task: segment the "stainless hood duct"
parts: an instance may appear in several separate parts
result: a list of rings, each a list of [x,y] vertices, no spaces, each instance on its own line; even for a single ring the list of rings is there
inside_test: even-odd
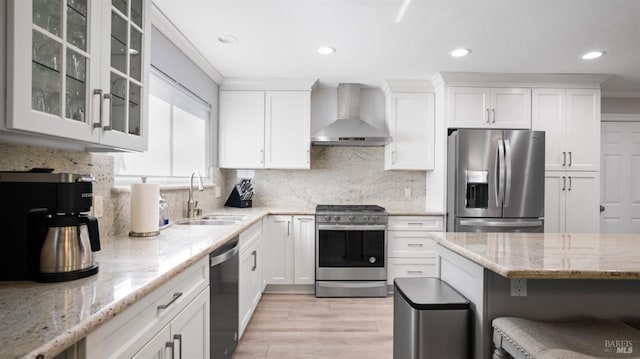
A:
[[[360,119],[360,84],[339,84],[338,89],[338,119],[330,124],[326,127],[318,131],[311,136],[311,144],[316,145],[366,146],[383,146],[391,142],[391,137],[381,130],[371,125]]]

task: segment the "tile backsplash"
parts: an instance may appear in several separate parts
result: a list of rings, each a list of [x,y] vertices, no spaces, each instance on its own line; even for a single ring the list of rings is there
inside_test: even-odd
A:
[[[424,210],[426,205],[426,171],[384,171],[384,147],[311,146],[311,170],[255,170],[254,179],[255,196],[253,201],[254,206],[303,207],[312,207],[318,204],[376,204],[384,207],[401,210]],[[410,198],[405,198],[405,188],[410,188]],[[228,183],[234,179],[226,179]]]
[[[313,146],[311,150],[311,170],[255,170],[254,179],[255,194],[253,206],[299,207],[312,208],[317,204],[376,204],[395,210],[424,210],[426,197],[426,177],[424,171],[383,171],[384,147],[333,147]],[[56,172],[86,173],[95,176],[94,195],[103,197],[104,216],[99,219],[101,237],[107,238],[128,233],[129,229],[129,191],[114,190],[114,159],[108,154],[69,151],[31,146],[0,143],[0,170],[28,170],[35,167],[54,168]],[[194,199],[199,200],[199,207],[206,213],[222,207],[236,180],[237,171],[216,169],[212,170],[213,182],[221,186],[222,197],[214,198],[214,187],[208,187],[202,192],[194,191]],[[188,189],[162,189],[160,193],[165,193],[169,206],[169,218],[172,223],[185,217]],[[410,198],[405,198],[405,188],[410,188]]]
[[[60,173],[64,172],[90,174],[97,178],[94,187],[94,196],[102,196],[104,201],[103,208],[104,214],[99,220],[101,238],[108,238],[129,232],[129,191],[113,191],[114,177],[114,161],[112,155],[94,153],[70,151],[38,147],[34,146],[0,143],[0,170],[28,170],[35,167],[51,168]],[[161,190],[166,196],[169,206],[169,217],[171,222],[184,218],[186,211],[186,203],[189,191],[183,188],[179,189]],[[205,212],[223,206],[225,198],[214,198],[214,190],[211,186],[202,192],[194,191],[194,198],[199,201],[199,206]],[[213,170],[214,181],[223,186],[223,176],[220,170]],[[184,185],[188,184],[187,178]]]

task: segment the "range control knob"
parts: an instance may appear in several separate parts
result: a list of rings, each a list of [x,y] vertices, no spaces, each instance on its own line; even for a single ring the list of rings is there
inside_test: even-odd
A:
[[[372,264],[374,264],[376,262],[376,258],[372,256],[372,257],[369,258],[369,262]]]
[[[378,218],[378,216],[374,216],[370,219],[374,222],[377,222]]]
[[[332,221],[331,220],[331,216],[325,216],[325,220],[328,222]]]
[[[363,219],[364,223],[365,222],[369,220],[369,217],[368,216],[364,216]]]
[[[340,221],[340,216],[336,216],[334,217],[335,221]]]
[[[349,216],[349,221],[352,222],[355,220],[355,216]]]

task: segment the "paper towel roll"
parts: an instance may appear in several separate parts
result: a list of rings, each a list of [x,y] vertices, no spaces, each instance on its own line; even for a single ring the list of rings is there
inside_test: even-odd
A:
[[[154,235],[158,234],[159,228],[159,184],[137,183],[131,185],[130,210],[130,220],[131,230],[130,235],[137,236]]]

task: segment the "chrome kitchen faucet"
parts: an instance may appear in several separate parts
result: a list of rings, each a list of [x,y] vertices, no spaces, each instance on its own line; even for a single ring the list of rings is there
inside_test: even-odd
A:
[[[190,179],[189,194],[187,204],[187,218],[193,218],[201,214],[201,209],[197,208],[198,202],[193,200],[193,184],[194,176],[197,176],[198,182],[198,191],[203,191],[204,189],[202,179],[199,171],[194,171],[191,175]]]

